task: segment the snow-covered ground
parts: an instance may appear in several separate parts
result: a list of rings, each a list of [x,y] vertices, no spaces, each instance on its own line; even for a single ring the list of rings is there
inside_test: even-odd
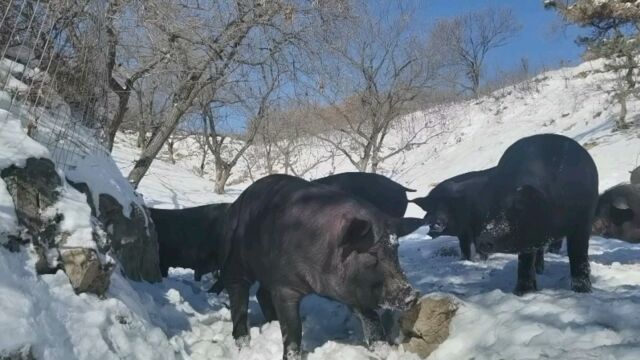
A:
[[[429,359],[638,359],[640,348],[640,245],[592,237],[590,250],[594,293],[580,295],[569,290],[569,268],[565,250],[561,255],[548,254],[545,273],[537,278],[541,291],[518,298],[510,292],[515,284],[517,261],[516,255],[494,254],[487,261],[471,262],[459,260],[457,240],[446,237],[430,240],[420,231],[401,240],[400,261],[412,284],[424,294],[451,294],[462,304],[452,323],[450,336]],[[89,295],[75,295],[63,274],[35,276],[29,253],[14,254],[0,248],[0,333],[16,336],[0,336],[0,352],[32,343],[39,359],[279,359],[283,351],[278,323],[264,324],[255,297],[250,302],[251,344],[239,351],[232,340],[228,298],[204,292],[212,280],[206,276],[202,284],[194,281],[192,270],[174,268],[161,284],[134,283],[115,273],[106,300]],[[450,131],[433,142],[391,159],[384,167],[399,182],[419,190],[418,195],[426,194],[435,183],[457,174],[494,165],[506,147],[521,137],[546,131],[569,135],[588,147],[600,171],[601,190],[628,179],[628,171],[635,167],[640,147],[637,131],[611,132],[612,121],[618,110],[606,93],[606,74],[597,73],[598,63],[585,63],[575,68],[561,69],[538,76],[537,91],[501,90],[488,97],[415,114],[411,122],[433,116],[444,116],[451,122]],[[360,324],[344,305],[311,296],[303,301],[303,348],[311,353],[308,359],[417,359],[414,355],[388,345],[369,350],[362,346]],[[233,200],[250,181],[235,177],[225,196],[215,195],[209,173],[198,178],[192,170],[198,159],[190,154],[188,140],[179,144],[177,165],[157,159],[139,189],[149,206],[175,208]],[[122,172],[126,175],[137,153],[133,136],[120,135],[113,155]],[[353,169],[339,156],[331,163],[324,163],[307,175],[311,177]],[[629,107],[629,119],[640,117],[640,102],[633,100]],[[303,150],[301,157],[317,156],[318,148]],[[412,206],[407,214],[421,216],[420,210]],[[241,162],[237,174],[246,174],[246,163]],[[0,210],[0,220],[15,217]]]

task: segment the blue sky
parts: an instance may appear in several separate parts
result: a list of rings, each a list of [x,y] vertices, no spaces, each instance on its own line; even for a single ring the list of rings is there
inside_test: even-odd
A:
[[[498,67],[504,69],[515,68],[522,57],[528,58],[532,67],[538,69],[544,67],[556,69],[562,60],[571,64],[576,64],[580,62],[580,56],[582,49],[575,44],[575,39],[581,30],[574,27],[562,27],[558,15],[553,11],[544,9],[542,0],[416,0],[416,17],[420,24],[428,29],[438,18],[448,17],[491,6],[511,8],[522,26],[522,30],[509,44],[490,53],[486,61],[487,73],[494,73]]]

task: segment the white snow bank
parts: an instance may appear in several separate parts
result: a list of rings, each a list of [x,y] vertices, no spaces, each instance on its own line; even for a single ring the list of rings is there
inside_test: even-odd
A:
[[[58,214],[64,215],[59,225],[59,229],[62,233],[66,233],[66,237],[58,239],[61,243],[61,247],[67,247],[71,248],[78,247],[97,250],[97,245],[93,239],[93,227],[91,217],[91,209],[87,203],[85,195],[73,188],[65,182],[63,182],[59,198],[57,202],[43,211],[42,217],[52,219]],[[64,180],[64,175],[59,171],[59,176]]]
[[[88,155],[79,160],[75,166],[66,172],[67,178],[74,182],[85,182],[92,192],[93,202],[96,206],[96,212],[99,216],[99,198],[100,194],[107,194],[113,197],[116,201],[122,205],[123,216],[130,217],[133,206],[144,207],[144,202],[141,197],[136,193],[131,185],[121,174],[113,159],[106,155]]]
[[[150,207],[156,208],[177,209],[205,204],[225,202],[232,202],[248,184],[240,184],[227,187],[227,194],[219,195],[214,192],[214,184],[205,178],[194,175],[190,168],[180,166],[156,159],[138,187],[138,191],[143,194],[145,203]],[[128,174],[139,154],[139,150],[135,145],[135,138],[118,133],[112,154],[115,162],[124,176]]]
[[[25,160],[31,157],[40,158],[49,158],[49,151],[43,146],[29,137],[22,129],[20,120],[11,113],[3,109],[0,109],[0,170],[14,165],[20,167],[24,166]]]
[[[2,307],[0,313],[0,351],[11,351],[31,345],[36,358],[42,360],[97,359],[175,359],[173,349],[164,333],[149,322],[149,315],[141,304],[137,294],[116,272],[112,277],[112,285],[108,294],[109,298],[103,300],[93,295],[87,294],[76,295],[73,290],[65,274],[61,271],[53,275],[36,275],[34,269],[34,258],[27,248],[17,254],[0,247],[0,300]]]
[[[65,239],[65,246],[90,248],[95,249],[96,245],[92,238],[91,211],[84,196],[63,181],[59,201],[44,211],[43,216],[52,218],[57,214],[63,214],[64,218],[60,225],[60,230],[67,232],[69,236]],[[20,120],[7,111],[0,109],[0,125],[2,125],[0,133],[0,170],[14,165],[20,167],[24,166],[28,158],[49,158],[49,153],[46,148],[26,135],[21,126]],[[9,206],[11,210],[2,211],[0,221],[7,216],[7,221],[3,220],[0,229],[12,227],[11,212],[15,213],[13,202],[6,189],[6,184],[2,180],[0,194],[2,200],[0,206]],[[64,179],[64,174],[59,172],[60,179]]]
[[[5,243],[7,235],[13,235],[17,234],[18,228],[18,224],[17,217],[15,211],[13,200],[7,190],[5,182],[0,178],[0,244]]]
[[[545,272],[537,277],[540,291],[520,297],[513,295],[517,270],[517,255],[493,254],[487,261],[473,262],[459,260],[457,240],[448,236],[428,241],[419,236],[411,235],[401,245],[401,262],[412,283],[425,294],[436,292],[455,294],[464,303],[452,321],[450,337],[431,355],[429,359],[494,359],[498,358],[511,359],[575,359],[596,358],[635,359],[640,348],[640,313],[636,310],[640,303],[640,246],[596,237],[591,239],[590,257],[594,292],[589,294],[579,294],[571,291],[568,259],[566,255],[546,254]]]

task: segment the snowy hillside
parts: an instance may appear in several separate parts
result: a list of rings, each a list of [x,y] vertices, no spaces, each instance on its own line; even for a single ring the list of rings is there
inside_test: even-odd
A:
[[[494,254],[485,262],[459,261],[456,239],[444,238],[429,240],[421,233],[405,238],[401,246],[401,262],[411,281],[423,294],[440,293],[454,294],[463,304],[463,308],[453,320],[450,337],[429,359],[517,359],[521,358],[606,359],[635,359],[640,348],[640,314],[636,311],[640,304],[640,246],[613,240],[592,238],[590,251],[595,291],[591,294],[576,294],[569,290],[569,269],[566,255],[547,255],[547,270],[538,279],[541,289],[538,293],[517,297],[511,294],[516,279],[517,255]],[[433,116],[446,116],[451,122],[450,131],[433,143],[416,148],[389,161],[384,167],[396,180],[425,194],[439,181],[460,173],[493,166],[506,148],[517,139],[536,133],[552,132],[569,135],[588,148],[599,169],[601,190],[627,180],[640,155],[640,139],[634,131],[612,132],[613,119],[619,111],[606,92],[608,75],[600,72],[598,62],[592,62],[539,75],[523,91],[523,86],[500,90],[488,97],[414,114],[412,120]],[[273,323],[258,327],[261,316],[254,298],[252,302],[252,346],[237,354],[231,344],[229,312],[219,307],[221,299],[192,292],[190,273],[177,269],[172,278],[162,283],[167,292],[166,316],[191,324],[171,329],[174,344],[178,343],[195,359],[235,357],[245,359],[277,359],[281,348],[278,328]],[[314,352],[309,358],[412,358],[412,355],[383,347],[372,353],[363,348],[344,344],[358,344],[359,324],[343,305],[312,297],[303,303],[304,331],[304,348]],[[226,196],[216,196],[206,173],[203,178],[193,175],[192,169],[198,161],[189,151],[189,139],[178,145],[177,166],[164,161],[156,161],[140,189],[149,205],[176,208],[230,200],[251,182],[237,177]],[[125,174],[136,154],[133,137],[122,135],[116,150],[116,159]],[[313,177],[353,169],[345,159],[338,156],[333,164],[325,163],[307,175]],[[640,102],[630,103],[629,119],[640,117]],[[302,153],[301,158],[318,156],[318,147],[313,147]],[[411,206],[407,215],[422,215],[417,207]],[[241,163],[235,174],[246,174],[246,163]],[[166,301],[156,297],[156,304]]]
[[[619,110],[608,91],[613,85],[610,74],[602,72],[600,62],[585,62],[575,68],[565,68],[541,74],[526,83],[502,89],[480,99],[438,107],[406,116],[405,122],[426,122],[435,117],[446,119],[448,131],[429,143],[398,155],[383,163],[383,173],[412,188],[418,189],[417,197],[427,193],[436,184],[444,179],[462,173],[494,166],[506,148],[519,138],[539,133],[559,133],[573,138],[587,148],[594,159],[599,170],[601,191],[623,181],[628,181],[630,171],[640,164],[640,137],[637,131],[613,132],[613,121]],[[248,173],[248,161],[240,161],[231,178],[228,194],[221,197],[213,194],[213,186],[209,180],[213,178],[213,161],[208,159],[203,178],[193,177],[194,169],[200,161],[194,141],[188,138],[176,144],[176,167],[168,162],[166,149],[161,152],[160,160],[153,164],[149,175],[143,181],[140,189],[152,206],[177,208],[215,201],[232,199],[251,182]],[[299,156],[301,162],[310,163],[325,156],[334,160],[322,162],[304,176],[310,179],[337,172],[354,171],[354,167],[340,154],[326,155],[327,147],[319,145],[315,139],[309,139],[309,145]],[[114,153],[117,162],[125,175],[131,167],[137,153],[134,135],[120,134]],[[628,121],[640,120],[640,100],[629,101]],[[266,175],[259,163],[259,158],[251,164],[254,179]],[[391,132],[390,147],[397,139],[399,134]],[[412,207],[410,214],[419,215],[418,207]],[[186,176],[191,180],[185,183]]]
[[[537,278],[541,291],[518,298],[511,293],[516,281],[517,255],[494,254],[487,261],[471,262],[459,260],[458,245],[454,238],[443,237],[433,240],[419,232],[401,240],[400,261],[412,284],[425,295],[449,294],[462,305],[452,323],[449,337],[429,359],[637,359],[640,347],[640,246],[593,237],[590,249],[594,293],[578,294],[569,290],[569,269],[567,255],[548,255],[545,273]],[[135,283],[114,272],[105,299],[88,294],[76,296],[63,273],[36,276],[29,251],[16,254],[0,247],[0,333],[14,336],[0,336],[0,358],[7,352],[31,344],[38,359],[253,359],[280,359],[283,351],[278,323],[265,324],[254,296],[250,301],[251,344],[238,351],[232,337],[228,297],[206,294],[211,278],[195,283],[191,269],[174,269],[161,284]],[[453,175],[494,165],[506,147],[520,137],[543,132],[556,132],[571,136],[587,147],[598,165],[601,190],[628,179],[628,171],[635,167],[640,145],[637,131],[611,132],[612,120],[617,111],[606,93],[607,75],[598,72],[598,63],[588,63],[543,74],[525,91],[520,88],[504,89],[481,99],[433,109],[407,117],[406,121],[423,121],[431,117],[447,117],[451,130],[432,142],[391,159],[382,167],[397,180],[425,195],[434,184]],[[249,184],[248,169],[251,164],[253,178],[261,177],[259,164],[241,161],[226,195],[214,195],[210,162],[203,178],[192,172],[199,160],[192,150],[195,145],[188,139],[178,144],[177,165],[167,162],[165,153],[155,162],[139,188],[148,206],[175,208],[232,200]],[[384,344],[369,350],[362,346],[360,323],[344,305],[311,296],[302,302],[303,348],[311,353],[308,359],[418,359],[414,355]],[[138,153],[133,136],[120,134],[113,155],[122,172],[126,175]],[[307,173],[308,178],[352,169],[345,159],[338,156]],[[309,140],[310,146],[299,155],[303,162],[323,157],[323,147]],[[0,191],[0,221],[12,221],[8,196]],[[640,117],[640,101],[629,104],[629,119]],[[413,205],[407,213],[420,216],[421,212]],[[4,235],[0,225],[0,243]]]

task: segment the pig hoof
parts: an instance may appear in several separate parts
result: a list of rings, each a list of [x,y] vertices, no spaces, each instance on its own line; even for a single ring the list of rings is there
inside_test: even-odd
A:
[[[537,284],[535,280],[530,280],[532,281],[519,281],[514,291],[514,295],[521,296],[525,294],[537,291]]]
[[[572,278],[571,286],[573,291],[575,292],[584,293],[588,293],[592,291],[591,286],[591,282],[589,278]]]
[[[285,360],[301,360],[302,358],[300,351],[294,349],[290,349],[285,352],[284,351],[283,358]]]
[[[241,348],[249,346],[250,342],[250,336],[248,335],[244,335],[246,336],[242,336],[236,339],[235,340],[236,346],[239,348]]]

